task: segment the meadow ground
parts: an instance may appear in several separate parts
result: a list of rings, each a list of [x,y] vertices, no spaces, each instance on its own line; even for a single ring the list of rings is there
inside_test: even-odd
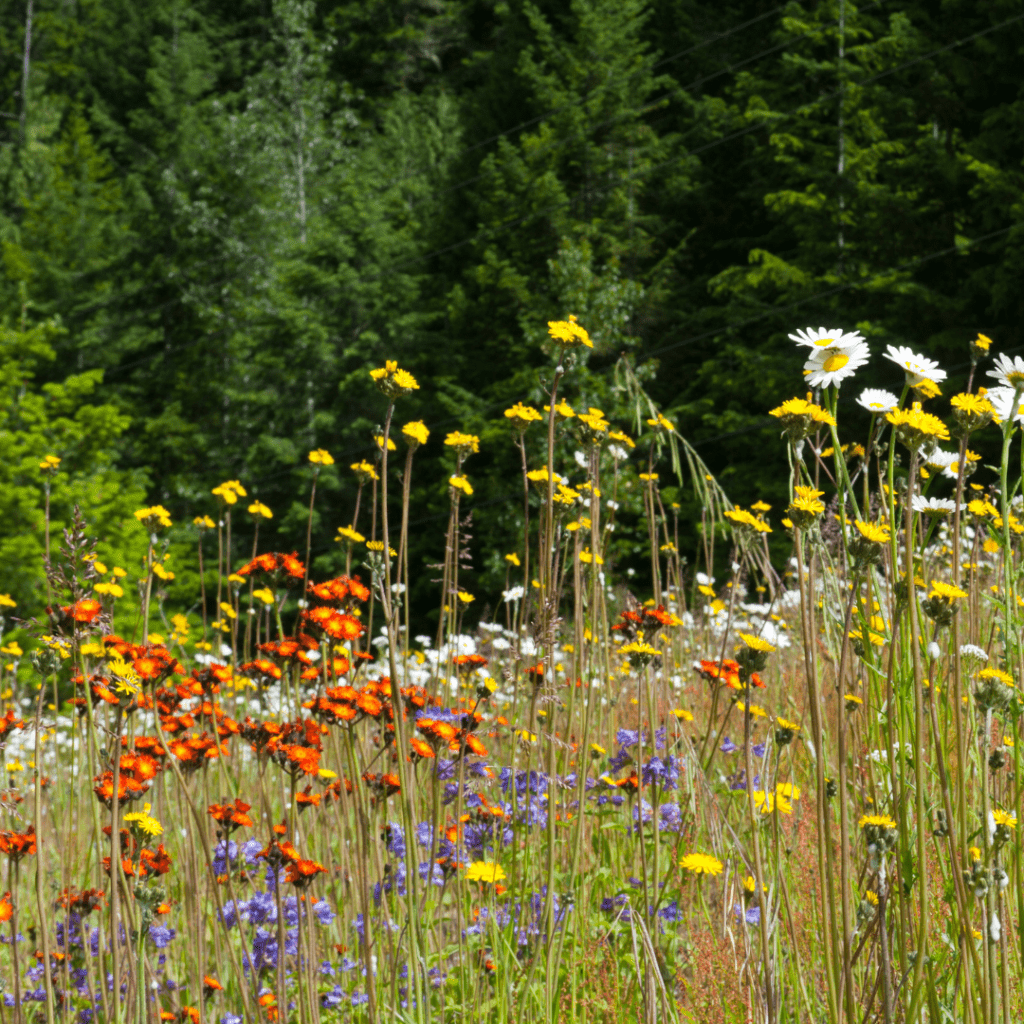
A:
[[[736,508],[669,420],[650,405],[627,434],[596,409],[572,410],[558,390],[588,332],[572,318],[549,325],[556,357],[546,413],[519,403],[505,413],[523,468],[522,544],[506,554],[507,582],[501,597],[464,590],[465,517],[478,438],[455,431],[444,440],[453,458],[438,617],[429,635],[410,636],[409,485],[428,427],[394,419],[416,378],[391,362],[371,375],[382,396],[378,459],[354,464],[361,501],[338,533],[346,572],[328,580],[309,577],[309,532],[292,553],[260,551],[258,523],[274,515],[237,481],[220,483],[184,527],[158,505],[135,513],[150,539],[141,572],[103,564],[84,521],[46,540],[46,614],[22,620],[12,599],[0,595],[4,763],[2,1022],[495,1021],[957,1021],[1008,1024],[1024,1015],[1024,883],[1019,844],[1022,646],[1020,414],[1024,360],[990,359],[988,338],[974,341],[968,390],[945,400],[940,367],[905,348],[886,353],[907,375],[902,396],[866,390],[857,401],[871,414],[866,436],[843,436],[837,395],[870,356],[860,335],[820,329],[791,336],[806,352],[806,394],[773,409],[791,464],[790,506]],[[627,478],[641,488],[653,594],[640,601],[605,562]],[[167,606],[168,544],[175,531],[193,531],[201,591],[192,609]],[[702,520],[695,557],[680,554],[678,508],[661,498],[671,463],[701,498]],[[1001,432],[1001,460],[984,481],[969,442],[977,431]],[[531,465],[524,437],[546,431],[547,463]],[[318,471],[334,459],[322,448],[310,453],[312,518]],[[773,566],[767,539],[783,534],[790,553]],[[60,470],[56,455],[39,465],[44,483]]]

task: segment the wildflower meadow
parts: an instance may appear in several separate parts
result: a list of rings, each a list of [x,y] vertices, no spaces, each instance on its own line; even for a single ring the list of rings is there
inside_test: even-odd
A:
[[[552,361],[542,375],[547,404],[509,406],[504,437],[521,466],[520,541],[503,559],[506,585],[496,594],[467,590],[464,551],[480,437],[454,429],[442,438],[402,415],[417,369],[388,361],[363,381],[379,412],[375,456],[352,464],[358,498],[336,533],[345,572],[324,579],[311,572],[310,536],[321,474],[336,464],[328,446],[308,452],[307,518],[288,550],[266,550],[259,529],[276,515],[238,480],[211,481],[184,522],[157,504],[134,512],[145,538],[139,564],[105,564],[101,538],[82,514],[52,530],[48,496],[63,461],[56,452],[37,467],[44,493],[45,612],[23,616],[15,598],[0,594],[0,739],[8,783],[0,794],[1,1024],[435,1022],[955,1022],[1009,1024],[1024,1017],[1024,874],[1020,842],[1024,492],[1024,359],[1001,355],[983,334],[970,344],[967,389],[943,395],[944,369],[906,347],[872,353],[860,333],[810,328],[789,335],[807,362],[771,414],[789,466],[789,506],[739,507],[635,378],[628,384],[637,415],[622,424],[565,399],[582,351],[592,346],[586,325],[571,317],[548,324]],[[436,568],[410,566],[411,492],[419,448],[443,446],[451,469]],[[638,592],[610,556],[626,466],[639,472],[650,589]],[[872,359],[886,360],[906,376],[901,395],[858,387],[855,374]],[[413,608],[409,591],[423,572],[437,593],[436,619]],[[196,577],[194,603],[176,607],[167,584],[186,570]],[[843,426],[853,390],[867,432]],[[694,495],[700,522],[682,522],[681,490]],[[987,466],[971,444],[1001,456]]]

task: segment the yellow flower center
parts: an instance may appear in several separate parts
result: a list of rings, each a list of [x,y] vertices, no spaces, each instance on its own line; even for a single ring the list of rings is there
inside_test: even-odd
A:
[[[1024,373],[1020,372],[1012,372],[1007,375],[1007,381],[1015,387],[1019,387],[1024,385]]]
[[[840,370],[849,362],[849,356],[844,353],[838,352],[828,358],[824,364],[824,371],[831,373]]]

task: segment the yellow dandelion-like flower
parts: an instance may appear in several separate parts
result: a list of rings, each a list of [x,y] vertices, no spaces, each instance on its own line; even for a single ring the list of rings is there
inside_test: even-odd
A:
[[[871,826],[892,830],[895,830],[897,826],[895,821],[890,817],[886,815],[864,815],[859,820],[858,827],[862,829]]]
[[[363,483],[370,481],[374,481],[380,479],[373,464],[365,460],[351,464],[350,468]]]
[[[794,731],[798,731],[800,727],[798,723],[791,722],[781,717],[776,717],[776,723],[780,728]]]
[[[465,476],[453,476],[449,478],[449,485],[454,489],[460,491],[470,497],[474,493],[471,484]]]
[[[757,533],[768,533],[772,532],[768,523],[744,509],[731,509],[725,511],[724,515],[738,527],[747,529]]]
[[[343,526],[338,528],[336,540],[347,540],[354,543],[364,543],[365,537],[351,526]]]
[[[39,468],[45,472],[51,473],[55,472],[61,463],[61,458],[54,455],[47,455],[39,464]]]
[[[372,540],[365,543],[366,544],[367,549],[374,552],[384,552],[384,545],[383,541],[378,541]],[[397,553],[389,547],[388,552],[391,557],[396,557]]]
[[[519,430],[525,430],[533,423],[543,420],[542,414],[536,409],[519,402],[504,411],[504,416],[509,419],[513,427]]]
[[[311,464],[323,466],[329,466],[334,464],[334,459],[327,450],[321,448],[309,452],[308,459]]]
[[[1015,814],[1000,810],[993,809],[991,812],[993,820],[996,826],[1003,826],[1011,829],[1015,829],[1017,821]]]
[[[716,876],[720,874],[724,867],[723,863],[714,856],[700,853],[692,853],[684,856],[679,863],[680,867],[696,875],[706,874]]]
[[[201,529],[215,529],[216,524],[208,515],[196,516],[193,521],[194,525]]]
[[[647,425],[652,427],[670,432],[675,430],[674,424],[659,412],[655,417],[646,420]]]
[[[264,587],[253,591],[253,597],[268,606],[275,603],[275,596],[272,590],[266,587]]]
[[[575,315],[569,315],[566,321],[552,321],[548,322],[549,335],[558,343],[566,348],[581,346],[593,349],[593,345],[586,330],[578,324]]]
[[[521,563],[519,558],[517,554],[513,552],[505,555],[505,560],[515,567],[520,567]]]
[[[979,517],[988,517],[997,518],[999,515],[998,511],[988,500],[982,499],[974,499],[968,503],[968,511],[973,515]]]
[[[413,374],[397,367],[397,361],[387,360],[384,367],[376,369],[370,371],[370,375],[377,385],[378,389],[387,397],[392,399],[420,388]]]
[[[623,431],[613,430],[608,432],[608,439],[611,441],[618,442],[624,444],[629,448],[635,448],[635,442],[627,435]]]
[[[643,655],[651,657],[656,656],[659,652],[653,647],[641,639],[625,645],[619,649],[621,653],[627,655]]]
[[[169,512],[162,506],[158,505],[151,507],[137,510],[134,514],[137,520],[152,531],[158,528],[162,528],[166,529],[171,527],[172,523]]]
[[[921,403],[917,402],[910,409],[894,410],[886,415],[887,421],[892,424],[897,435],[904,444],[913,449],[917,448],[928,439],[949,440],[949,430],[939,418],[922,410]]]
[[[857,520],[854,525],[862,537],[866,540],[872,543],[881,544],[888,543],[891,535],[889,529],[886,525],[882,524],[869,523]]]
[[[467,604],[472,603],[475,599],[474,595],[461,590],[457,592],[457,596],[460,602]]]
[[[9,593],[0,594],[0,608],[14,608],[17,604],[11,597]]]
[[[690,722],[694,721],[694,717],[692,713],[685,709],[676,708],[670,712],[673,716],[682,721]]]
[[[602,411],[595,408],[590,408],[588,412],[579,414],[578,419],[595,434],[599,434],[606,433],[610,427],[610,423],[605,419]]]
[[[777,649],[776,647],[761,637],[746,633],[740,632],[738,635],[747,647],[756,651],[764,653],[774,653]]]
[[[453,431],[448,434],[444,442],[446,446],[455,448],[462,455],[474,454],[479,452],[479,439],[477,436],[464,433],[457,431]]]
[[[383,435],[375,435],[374,440],[379,450],[382,450],[384,446],[384,439]],[[389,437],[387,441],[387,447],[388,451],[397,451],[397,446],[393,439]]]
[[[150,815],[151,804],[146,803],[142,812],[135,812],[124,815],[123,822],[135,827],[139,831],[149,836],[156,836],[163,833],[162,825],[158,820]]]
[[[262,518],[269,519],[273,518],[273,514],[267,506],[257,500],[248,507],[247,511],[256,518]]]
[[[865,900],[873,906],[877,907],[879,904],[879,899],[876,893],[870,890],[866,890],[864,894]]]
[[[502,881],[507,877],[502,867],[497,863],[485,861],[475,861],[468,866],[465,877],[466,881],[492,884]]]
[[[949,600],[953,600],[967,598],[968,594],[960,588],[948,583],[941,581],[933,581],[929,598],[939,597]]]
[[[979,678],[992,678],[997,680],[1008,686],[1014,686],[1014,681],[1013,676],[1007,672],[994,667],[986,667],[979,672]]]
[[[579,553],[579,561],[585,564],[591,564],[595,563],[599,565],[603,565],[604,561],[603,557],[599,555],[594,555],[589,548],[584,548]]]
[[[402,426],[402,433],[410,447],[416,447],[426,444],[429,437],[429,431],[425,424],[421,421],[413,421]]]

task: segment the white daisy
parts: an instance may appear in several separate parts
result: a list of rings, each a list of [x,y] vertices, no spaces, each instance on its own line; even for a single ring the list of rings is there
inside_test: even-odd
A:
[[[954,454],[949,464],[942,469],[943,476],[953,480],[958,479],[960,472],[960,464],[958,455]],[[968,452],[965,458],[965,464],[966,475],[970,476],[981,458],[974,453]]]
[[[1018,356],[1011,359],[1007,354],[1000,354],[996,359],[994,368],[988,371],[988,376],[997,380],[1004,386],[1011,389],[1024,388],[1024,359]]]
[[[909,347],[903,346],[896,347],[891,345],[887,347],[886,357],[904,369],[907,375],[907,383],[913,387],[927,379],[937,384],[947,377],[947,373],[939,368],[938,363],[915,353]]]
[[[807,328],[788,335],[790,339],[801,345],[812,348],[850,348],[864,341],[863,337],[857,332],[845,332],[841,329],[826,330],[822,327],[817,329]]]
[[[956,509],[956,503],[953,499],[927,498],[915,495],[912,500],[912,507],[914,511],[934,515],[946,515],[954,513]],[[966,504],[961,504],[961,510],[967,508]]]
[[[814,388],[834,385],[838,387],[842,382],[868,361],[869,349],[866,343],[862,341],[851,347],[828,347],[813,350],[804,365],[805,380],[808,386]]]
[[[948,452],[937,447],[925,457],[925,464],[930,468],[941,470],[945,469],[958,459],[958,453],[954,452]]]
[[[985,396],[990,402],[995,410],[995,415],[1000,422],[1004,422],[1010,417],[1011,407],[1015,409],[1014,420],[1018,422],[1024,421],[1024,398],[1019,397],[1014,387],[998,387],[988,391]]]
[[[858,404],[870,412],[878,414],[892,412],[898,405],[898,398],[889,392],[879,389],[865,389],[857,400]]]

